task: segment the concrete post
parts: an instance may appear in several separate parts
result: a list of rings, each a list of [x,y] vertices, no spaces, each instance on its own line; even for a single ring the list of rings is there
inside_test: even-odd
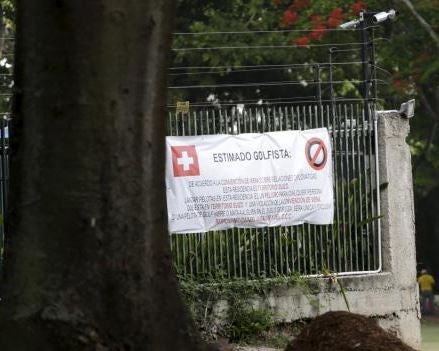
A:
[[[394,298],[399,298],[400,308],[396,313],[396,319],[393,328],[404,341],[416,349],[420,349],[420,319],[418,289],[416,281],[416,260],[414,214],[413,185],[410,151],[406,141],[409,131],[409,121],[400,117],[398,111],[378,112],[380,181],[381,195],[382,231],[382,245],[383,271],[391,273],[394,285],[401,292]]]

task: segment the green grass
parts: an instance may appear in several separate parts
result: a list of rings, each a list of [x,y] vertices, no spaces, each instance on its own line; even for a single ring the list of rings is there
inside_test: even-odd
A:
[[[422,341],[422,351],[438,351],[439,349],[439,324],[425,324],[423,323],[421,327]]]

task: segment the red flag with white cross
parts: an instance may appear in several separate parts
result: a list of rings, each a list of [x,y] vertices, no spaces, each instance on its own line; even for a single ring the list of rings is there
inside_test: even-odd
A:
[[[197,176],[201,175],[200,174],[197,151],[194,145],[189,145],[185,146],[171,146],[172,160],[173,169],[174,177]]]

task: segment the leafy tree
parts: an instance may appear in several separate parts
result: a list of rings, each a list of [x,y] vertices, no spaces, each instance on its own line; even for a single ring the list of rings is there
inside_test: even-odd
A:
[[[393,1],[340,1],[279,0],[223,1],[219,7],[213,2],[205,1],[195,10],[191,0],[181,0],[177,11],[182,14],[177,22],[177,32],[233,32],[286,30],[282,33],[234,34],[176,35],[174,43],[174,48],[191,47],[245,46],[286,45],[284,50],[260,49],[177,51],[173,59],[174,66],[202,66],[213,67],[219,65],[227,67],[217,74],[212,69],[206,74],[185,71],[181,76],[171,75],[171,83],[206,84],[251,81],[257,76],[258,81],[290,79],[313,79],[313,72],[309,68],[291,71],[293,67],[287,67],[283,71],[274,70],[240,73],[233,68],[241,65],[295,64],[328,61],[327,47],[320,48],[306,46],[338,42],[360,42],[358,33],[335,33],[331,31],[344,22],[357,18],[362,10],[376,11],[387,10],[393,7],[400,11],[397,21],[383,23],[381,30],[377,29],[376,53],[378,65],[387,71],[378,71],[379,76],[388,86],[380,86],[380,97],[385,100],[385,108],[397,106],[406,99],[416,97],[419,102],[411,140],[417,173],[416,181],[417,189],[422,195],[438,185],[434,175],[437,170],[433,150],[437,142],[436,135],[438,115],[437,101],[438,63],[436,59],[438,44],[434,38],[439,19],[437,12],[439,0],[417,0],[411,8],[409,0]],[[335,78],[344,80],[348,77],[361,77],[360,70],[354,70],[350,67],[343,67]],[[192,101],[204,98],[212,93],[212,89],[199,93],[180,91],[180,97],[189,97]],[[235,101],[241,97],[264,98],[263,94],[245,91],[238,94],[235,89],[225,93],[228,97],[235,92]],[[289,96],[305,93],[305,87],[288,87]],[[359,60],[357,54],[338,56],[343,60]],[[342,95],[352,91],[346,83],[337,92]],[[190,22],[183,14],[188,7],[193,9]],[[279,88],[271,96],[284,94],[286,89]],[[310,31],[294,32],[306,29]],[[171,94],[171,99],[178,99]],[[302,46],[301,50],[294,46]]]
[[[439,72],[437,28],[439,27],[439,0],[391,0],[383,1],[371,0],[333,1],[313,0],[274,0],[222,1],[219,7],[212,1],[205,1],[191,13],[191,20],[184,19],[184,9],[193,8],[191,0],[180,0],[177,12],[182,14],[177,22],[178,32],[224,32],[285,30],[283,33],[232,34],[183,36],[177,34],[174,44],[175,48],[188,47],[246,46],[285,45],[286,49],[253,49],[186,51],[176,51],[173,60],[173,66],[225,66],[222,70],[204,69],[203,74],[198,74],[199,70],[177,70],[181,75],[170,75],[171,84],[180,85],[274,81],[297,81],[314,79],[315,71],[311,63],[328,61],[328,48],[313,45],[341,42],[358,42],[362,40],[357,32],[337,32],[331,31],[344,22],[356,19],[361,11],[381,11],[395,8],[399,13],[396,20],[383,23],[375,30],[377,73],[380,80],[378,97],[382,99],[381,108],[398,108],[401,102],[417,98],[416,117],[411,123],[412,130],[409,140],[412,150],[418,219],[432,206],[433,193],[439,190],[439,132]],[[215,99],[209,98],[212,103],[236,102],[247,100],[269,102],[270,98],[316,96],[313,86],[287,86],[282,87],[218,88],[191,90],[171,90],[170,103],[183,99],[206,102],[206,97],[214,95]],[[335,86],[337,96],[360,97],[359,85],[348,83],[353,79],[362,79],[361,68],[352,64],[334,68],[334,79],[343,82]],[[419,260],[431,262],[433,257],[423,250],[439,233],[433,234],[431,229],[436,219],[430,217],[424,225],[417,225],[425,244],[419,243]],[[275,69],[242,72],[235,66],[289,64],[293,66]],[[334,59],[340,62],[361,61],[361,56],[357,53],[336,53]],[[321,80],[329,80],[328,71],[321,67]],[[307,63],[311,66],[294,68],[293,64]],[[322,93],[327,97],[329,93],[327,87]]]
[[[177,284],[171,269],[168,236],[165,229],[164,176],[164,111],[165,71],[174,6],[173,1],[128,1],[122,3],[118,0],[74,2],[61,0],[54,1],[18,0],[17,5],[17,45],[15,72],[15,101],[13,115],[14,138],[11,147],[11,182],[4,278],[1,283],[0,324],[1,349],[6,351],[65,350],[202,350],[178,294]]]

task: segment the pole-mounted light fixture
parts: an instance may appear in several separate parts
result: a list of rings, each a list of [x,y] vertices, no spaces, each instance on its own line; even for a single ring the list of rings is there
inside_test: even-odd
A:
[[[379,12],[372,16],[372,20],[375,24],[383,22],[389,19],[393,19],[396,17],[397,13],[394,9],[392,9],[387,12]]]
[[[403,103],[402,102],[399,112],[400,116],[408,119],[414,117],[415,103],[415,99],[412,99],[408,101]]]
[[[392,10],[373,13],[367,12],[368,16],[372,15],[371,18],[373,23],[375,24],[383,22],[387,20],[393,20],[398,14],[398,12],[393,9],[390,9]],[[365,15],[365,12],[361,12],[363,13],[360,13],[360,19],[354,20],[347,22],[344,23],[339,26],[339,28],[347,30],[356,28],[363,22],[365,18],[364,13]]]
[[[359,20],[354,20],[347,22],[340,25],[339,28],[347,30],[350,29],[354,29],[359,25],[361,21]]]

